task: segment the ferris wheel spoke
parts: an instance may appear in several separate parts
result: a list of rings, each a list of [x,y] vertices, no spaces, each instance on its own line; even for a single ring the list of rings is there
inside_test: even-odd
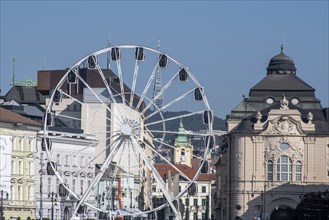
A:
[[[179,211],[178,211],[173,203],[174,196],[172,194],[161,177],[160,178],[156,169],[149,161],[147,157],[143,151],[141,145],[140,147],[138,143],[133,137],[132,139],[132,145],[135,151],[139,153],[145,162],[145,163],[149,170],[154,174],[155,178],[156,181],[159,187],[162,191],[168,202],[174,212],[176,216],[179,215]]]
[[[126,144],[123,144],[124,147],[123,148],[119,157],[119,161],[117,163],[116,162],[114,166],[115,166],[113,170],[112,181],[109,182],[109,189],[111,189],[112,189],[113,183],[118,173],[119,167],[118,165],[121,163],[121,160],[123,156],[124,151],[126,147]],[[109,191],[109,196],[113,195],[112,194],[112,191],[110,190]]]
[[[76,214],[79,208],[89,197],[92,192],[104,174],[109,165],[113,158],[115,156],[123,141],[120,137],[113,142],[114,147],[113,149],[103,164],[93,180],[90,185],[84,193],[78,204],[74,211],[74,214]]]
[[[96,155],[83,166],[77,171],[79,173],[84,169],[90,164],[93,162],[108,149],[113,145],[110,144],[107,146]],[[101,141],[101,142],[113,139],[114,138],[119,136],[119,134],[115,134],[117,135],[114,135]],[[66,155],[64,156],[69,156],[73,154],[79,153],[82,151],[76,151],[69,154],[70,155]]]
[[[68,94],[61,90],[61,93],[64,94],[64,95],[78,103],[82,106],[88,107],[87,108],[95,113],[97,113],[99,112],[89,106],[88,104],[82,102]],[[104,117],[108,120],[111,121],[111,119],[106,116],[102,115],[97,115],[100,116]],[[82,119],[78,119],[76,120],[80,120]]]
[[[125,104],[125,91],[124,93],[125,88],[124,90],[123,79],[122,73],[121,62],[119,58],[116,62],[117,66],[118,73],[120,84],[121,98],[122,96],[122,103]]]
[[[166,84],[156,95],[148,104],[142,112],[143,115],[155,102],[168,88],[172,83],[177,76],[179,72],[177,72]]]
[[[97,99],[111,114],[112,116],[112,113],[115,117],[117,115],[113,114],[111,110],[108,106],[108,105],[105,104],[95,92],[85,81],[80,75],[77,75],[78,78],[89,90]],[[117,116],[116,118],[121,122],[119,118]]]
[[[193,181],[187,176],[180,170],[164,157],[159,152],[155,150],[154,146],[152,146],[149,144],[143,141],[143,142],[148,148],[149,149],[156,154],[162,159],[175,170],[183,177],[189,181]]]
[[[103,81],[105,86],[106,86],[107,91],[108,91],[113,102],[116,103],[116,100],[108,83],[102,70],[98,63],[97,64],[96,66],[99,73]]]
[[[74,120],[78,121],[82,121],[80,120],[82,119],[71,116],[65,115],[60,113],[56,113],[54,114],[55,116],[60,118],[60,117]]]
[[[132,107],[133,107],[133,102],[135,94],[135,89],[138,75],[139,65],[139,60],[136,60],[135,63],[134,71],[133,75],[133,79],[132,84],[130,96],[130,102],[129,106]]]
[[[169,107],[175,103],[176,103],[186,97],[193,92],[194,92],[194,89],[191,90],[183,94],[167,104],[155,111],[146,117],[145,120],[149,119],[151,117],[156,114],[160,111],[162,111]]]
[[[144,124],[144,126],[148,126],[161,123],[170,121],[183,118],[189,117],[195,115],[201,114],[205,111],[201,110],[203,111],[199,111],[186,114],[183,114],[175,117],[167,118],[160,120],[159,120],[152,122]]]
[[[136,110],[139,110],[140,106],[145,98],[147,91],[148,91],[151,84],[156,74],[157,68],[158,70],[158,66],[159,58],[158,61],[153,70],[149,79],[148,80],[148,81],[143,91],[138,103],[136,107]]]

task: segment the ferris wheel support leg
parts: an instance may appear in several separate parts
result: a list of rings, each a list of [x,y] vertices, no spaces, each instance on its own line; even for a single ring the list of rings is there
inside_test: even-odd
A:
[[[119,143],[115,145],[113,149],[109,155],[106,159],[100,170],[100,171],[94,179],[84,194],[74,210],[73,215],[76,215],[79,208],[89,197],[91,193],[94,188],[98,183],[103,175],[105,170],[109,165],[115,155],[120,147],[123,141],[121,139]]]
[[[167,200],[167,201],[175,214],[176,218],[177,216],[181,216],[179,211],[176,208],[172,201],[173,200],[173,196],[169,191],[166,186],[164,182],[161,178],[158,178],[157,172],[155,167],[149,162],[147,157],[137,142],[135,138],[132,138],[132,145],[135,151],[140,154],[143,159],[144,160],[146,165],[151,171],[154,175],[156,181],[163,193]]]

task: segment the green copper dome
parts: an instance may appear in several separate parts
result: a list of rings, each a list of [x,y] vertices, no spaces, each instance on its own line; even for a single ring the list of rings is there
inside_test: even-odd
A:
[[[178,128],[178,134],[176,138],[175,137],[175,142],[174,146],[190,145],[189,144],[189,142],[187,137],[185,128],[184,127],[182,121],[182,117],[180,120],[179,130]]]

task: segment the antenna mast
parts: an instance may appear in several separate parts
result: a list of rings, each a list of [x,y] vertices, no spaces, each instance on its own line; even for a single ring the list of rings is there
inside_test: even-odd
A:
[[[107,54],[107,69],[110,69],[110,51],[108,51]],[[109,37],[109,39],[107,41],[107,47],[110,47],[111,45],[111,37]]]
[[[162,90],[162,86],[161,73],[159,65],[157,67],[156,77],[154,85],[153,98],[157,96],[158,93]],[[163,104],[163,94],[161,94],[158,98],[154,100],[155,109],[157,108],[155,107],[161,108]],[[157,47],[158,51],[160,48],[160,41],[158,38],[158,49]],[[160,53],[159,56],[160,58]]]
[[[13,58],[13,73],[12,82],[12,86],[16,85],[15,84],[15,58]]]

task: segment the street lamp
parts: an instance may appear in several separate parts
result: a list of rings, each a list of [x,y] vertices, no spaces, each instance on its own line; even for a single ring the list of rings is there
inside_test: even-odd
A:
[[[52,203],[51,208],[51,220],[54,220],[54,201],[56,206],[57,204],[56,205],[57,199],[57,194],[53,192],[52,192],[48,194],[48,198],[52,199],[51,200],[51,205]]]
[[[3,195],[4,191],[2,190],[1,189],[1,194],[0,203],[1,201],[0,206],[1,210],[0,211],[0,220],[3,220],[4,219],[3,214],[4,214],[3,211]],[[8,196],[9,196],[7,192],[6,194],[6,200],[8,200]]]

